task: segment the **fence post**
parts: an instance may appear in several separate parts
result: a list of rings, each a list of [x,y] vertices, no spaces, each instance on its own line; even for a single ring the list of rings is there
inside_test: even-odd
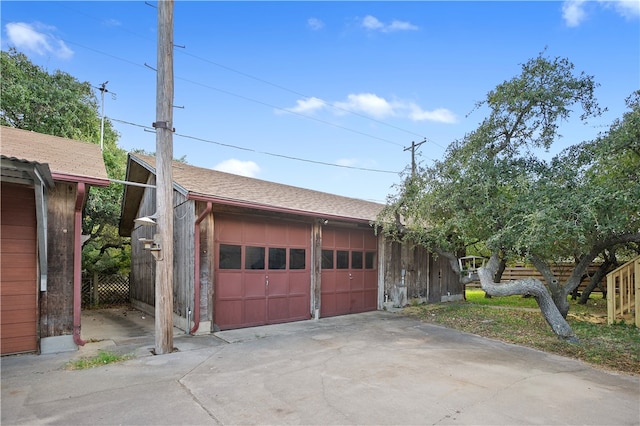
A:
[[[98,306],[99,302],[99,276],[98,272],[94,272],[93,277],[93,304]]]
[[[640,256],[634,261],[633,278],[635,289],[635,323],[636,327],[640,328]]]

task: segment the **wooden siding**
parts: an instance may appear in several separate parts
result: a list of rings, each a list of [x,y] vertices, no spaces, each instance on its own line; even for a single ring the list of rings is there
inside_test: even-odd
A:
[[[132,301],[138,301],[153,308],[155,305],[155,261],[150,251],[144,249],[143,244],[138,240],[141,238],[147,238],[152,239],[155,231],[155,226],[143,226],[135,224],[131,237],[131,272],[130,287]],[[155,213],[156,209],[155,194],[155,190],[145,190],[136,217],[150,216]],[[147,184],[155,184],[155,179],[152,175]],[[149,312],[151,315],[155,312]]]
[[[173,190],[174,234],[173,244],[174,254],[174,300],[173,302],[174,312],[186,320],[188,312],[191,311],[190,318],[193,321],[194,305],[194,247],[195,205],[195,201],[191,200],[187,200],[185,196]]]
[[[5,183],[1,185],[0,252],[0,354],[37,351],[37,290],[38,286],[37,261],[37,249],[35,199],[33,187]]]
[[[451,268],[447,260],[442,257],[435,258],[430,252],[421,246],[408,243],[402,244],[398,242],[386,241],[384,252],[385,257],[384,278],[384,292],[390,302],[393,287],[402,283],[402,270],[405,269],[405,284],[407,288],[407,299],[415,298],[425,300],[429,303],[439,303],[446,297],[462,295],[463,290],[458,278]]]
[[[73,264],[74,242],[74,211],[76,199],[76,184],[56,182],[54,189],[50,189],[48,193],[48,227],[47,231],[48,247],[48,272],[47,291],[42,293],[40,308],[40,337],[47,337],[73,334],[73,287],[74,275]]]

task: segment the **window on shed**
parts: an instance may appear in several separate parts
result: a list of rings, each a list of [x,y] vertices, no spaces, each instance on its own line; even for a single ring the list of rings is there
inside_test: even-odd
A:
[[[333,250],[322,250],[322,261],[321,268],[324,269],[333,269],[334,265],[334,261]]]
[[[286,248],[269,248],[269,269],[286,269]]]
[[[261,269],[265,269],[265,248],[261,247],[247,246],[245,249],[245,269],[254,269],[252,270]]]
[[[306,249],[300,249],[290,248],[289,255],[289,269],[293,270],[300,269],[306,269]]]
[[[362,269],[363,267],[363,254],[364,253],[355,251],[351,253],[352,260],[351,258],[351,268],[354,269]]]
[[[221,244],[219,250],[219,269],[241,269],[241,246],[237,245],[231,245]]]
[[[375,269],[376,257],[376,252],[366,252],[365,255],[365,269]]]
[[[349,252],[347,251],[337,251],[336,254],[336,268],[339,269],[348,269],[349,267]]]

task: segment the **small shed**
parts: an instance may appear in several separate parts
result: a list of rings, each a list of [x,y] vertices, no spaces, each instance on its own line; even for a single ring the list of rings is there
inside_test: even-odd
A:
[[[426,294],[431,283],[428,266],[434,261],[426,251],[389,242],[376,234],[373,224],[383,204],[310,190],[173,162],[174,262],[174,324],[188,332],[205,332],[301,320],[382,309],[387,293],[400,282],[398,275],[405,263]],[[131,295],[134,306],[153,315],[155,294],[154,258],[139,240],[153,240],[153,227],[135,224],[134,219],[155,214],[156,203],[154,188],[126,185],[120,225],[120,235],[132,237]],[[155,184],[155,157],[129,154],[126,181],[151,185]],[[389,259],[396,263],[390,266]]]
[[[0,254],[1,263],[0,294],[0,351],[2,355],[26,352],[50,353],[77,349],[77,345],[85,344],[80,338],[81,238],[82,209],[91,186],[107,186],[109,182],[99,145],[2,126],[0,126],[1,181]]]

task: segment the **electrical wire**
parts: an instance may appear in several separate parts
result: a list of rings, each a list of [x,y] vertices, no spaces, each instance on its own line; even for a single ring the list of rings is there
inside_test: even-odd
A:
[[[379,173],[394,174],[400,174],[400,172],[387,170],[350,166],[308,159],[281,154],[274,153],[266,151],[262,151],[251,148],[243,147],[238,145],[230,144],[194,136],[178,133],[174,133],[174,136],[197,141],[213,144],[230,148],[254,153],[297,161],[328,166],[347,169]],[[154,131],[152,127],[110,117],[106,117],[111,121],[142,128],[147,131]]]

